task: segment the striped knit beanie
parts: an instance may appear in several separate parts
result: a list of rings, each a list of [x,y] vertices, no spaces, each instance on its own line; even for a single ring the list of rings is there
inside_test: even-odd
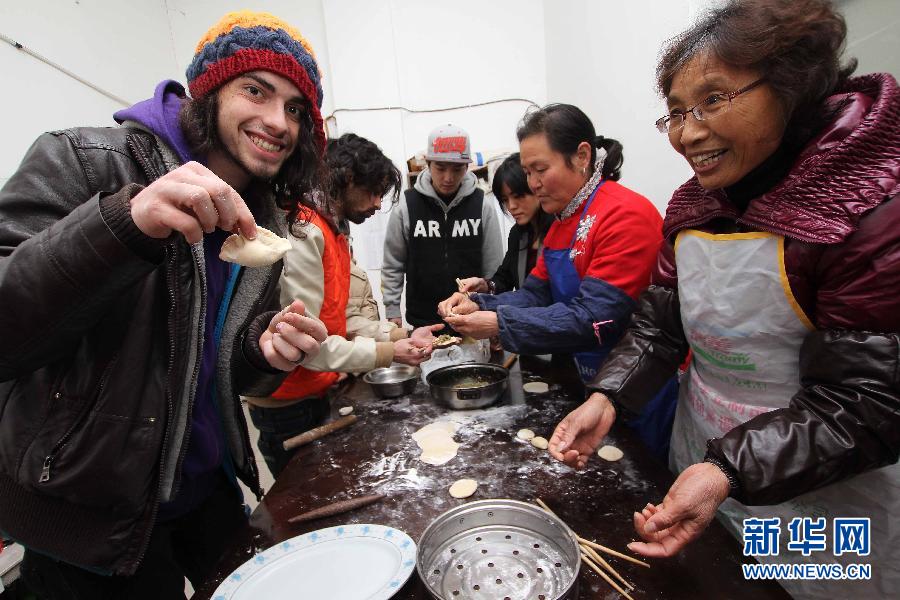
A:
[[[197,46],[195,55],[186,72],[188,87],[193,98],[200,99],[237,76],[255,70],[269,71],[285,77],[295,84],[310,102],[310,110],[317,143],[322,153],[325,146],[325,134],[320,110],[323,98],[320,72],[311,45],[298,31],[279,18],[267,13],[248,11],[238,11],[227,14],[203,36]]]

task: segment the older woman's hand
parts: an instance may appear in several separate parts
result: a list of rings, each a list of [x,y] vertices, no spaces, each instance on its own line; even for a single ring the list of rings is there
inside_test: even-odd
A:
[[[484,339],[489,338],[498,334],[499,330],[496,313],[492,311],[477,311],[469,314],[450,316],[445,317],[445,321],[455,330],[460,333],[476,339]]]
[[[634,513],[635,531],[646,541],[628,543],[628,548],[637,553],[649,557],[666,557],[673,556],[702,533],[713,519],[720,504],[728,497],[730,486],[727,478],[718,467],[710,463],[698,463],[690,466],[681,473],[659,505],[648,504],[642,511]]]
[[[442,317],[470,314],[479,310],[478,304],[469,299],[468,294],[460,292],[456,292],[452,296],[438,304],[438,314]]]
[[[598,392],[593,394],[581,405],[566,416],[556,427],[549,442],[549,452],[556,459],[570,466],[580,469],[584,467],[588,459],[606,435],[614,422],[616,415],[615,408],[606,396]]]

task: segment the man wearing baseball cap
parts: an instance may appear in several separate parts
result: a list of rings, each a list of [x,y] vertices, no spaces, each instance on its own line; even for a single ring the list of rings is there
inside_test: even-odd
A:
[[[456,279],[476,276],[490,278],[503,258],[501,232],[497,215],[492,205],[483,201],[483,192],[475,186],[476,178],[468,169],[471,159],[469,134],[460,127],[448,124],[437,127],[430,133],[425,157],[428,167],[417,178],[414,188],[406,190],[404,199],[392,211],[385,240],[382,274],[382,288],[387,318],[399,325],[401,321],[400,298],[406,280],[406,321],[416,327],[443,322],[437,312],[437,304],[458,289]]]
[[[202,37],[186,75],[192,99],[175,80],[159,83],[154,97],[115,114],[119,128],[78,128],[43,134],[0,192],[0,389],[0,530],[26,547],[21,573],[28,587],[41,598],[182,598],[185,575],[196,585],[207,578],[230,536],[247,521],[237,478],[260,496],[259,479],[238,395],[270,394],[301,359],[316,353],[327,332],[320,321],[306,317],[302,301],[281,308],[277,289],[281,264],[243,269],[218,258],[224,239],[234,232],[255,239],[258,225],[284,233],[297,214],[296,197],[317,187],[323,144],[320,74],[311,48],[299,32],[273,15],[244,11],[227,15]]]

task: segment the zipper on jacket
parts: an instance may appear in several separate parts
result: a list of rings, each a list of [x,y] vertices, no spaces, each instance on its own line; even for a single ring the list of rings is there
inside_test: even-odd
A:
[[[75,431],[86,421],[97,401],[101,395],[118,357],[116,355],[107,365],[103,372],[95,398],[93,402],[85,402],[85,406],[69,428],[57,442],[45,458],[42,467],[39,479],[39,483],[45,483],[50,480],[51,476],[50,468],[57,455],[62,451]],[[61,393],[57,392],[53,397],[57,400]]]

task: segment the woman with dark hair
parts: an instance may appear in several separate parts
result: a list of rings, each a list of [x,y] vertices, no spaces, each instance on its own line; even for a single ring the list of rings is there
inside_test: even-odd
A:
[[[527,276],[536,265],[543,240],[552,222],[552,217],[541,209],[540,202],[528,187],[526,176],[520,164],[520,156],[518,152],[507,157],[495,171],[492,183],[492,190],[502,209],[513,217],[515,224],[510,230],[508,237],[507,251],[501,264],[493,276],[488,279],[477,277],[462,279],[461,291],[496,294],[518,289]]]
[[[675,192],[667,211],[659,265],[628,331],[590,387],[594,394],[558,425],[549,445],[554,457],[582,466],[617,416],[641,413],[646,401],[692,349],[694,358],[683,384],[672,439],[671,464],[679,477],[661,503],[635,514],[635,528],[644,540],[629,547],[646,556],[671,556],[700,534],[716,514],[736,535],[751,517],[786,528],[782,542],[824,542],[826,525],[834,547],[828,552],[778,552],[759,560],[874,563],[870,582],[782,581],[790,592],[805,597],[894,597],[900,587],[900,540],[896,523],[900,500],[900,298],[900,96],[895,79],[886,73],[849,79],[854,65],[842,68],[839,60],[845,37],[845,21],[823,0],[740,0],[729,2],[673,41],[658,64],[658,83],[669,109],[655,124],[696,174]],[[845,516],[863,520],[851,540],[838,525]]]
[[[520,161],[529,184],[544,212],[555,216],[535,266],[519,290],[496,295],[456,293],[439,305],[439,312],[456,331],[479,339],[498,335],[505,350],[525,354],[572,353],[582,378],[589,381],[596,373],[600,363],[624,331],[638,295],[646,288],[661,238],[661,219],[655,207],[645,198],[617,183],[622,162],[622,146],[617,141],[597,136],[589,118],[574,105],[554,104],[528,114],[517,133],[520,145]]]

